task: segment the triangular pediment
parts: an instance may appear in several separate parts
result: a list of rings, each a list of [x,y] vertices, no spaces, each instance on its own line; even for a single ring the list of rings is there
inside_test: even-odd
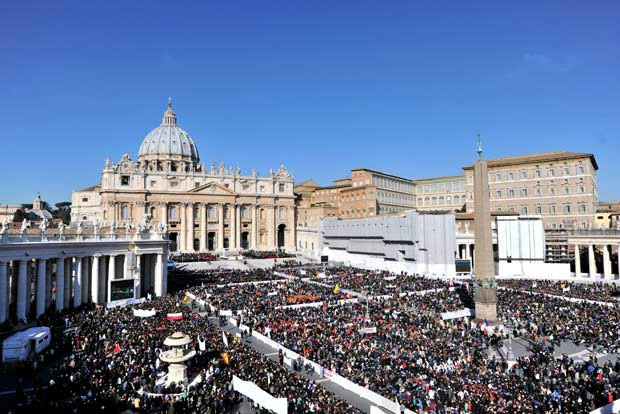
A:
[[[191,193],[205,194],[222,195],[235,195],[236,193],[230,189],[222,185],[212,182],[195,188],[189,191]]]

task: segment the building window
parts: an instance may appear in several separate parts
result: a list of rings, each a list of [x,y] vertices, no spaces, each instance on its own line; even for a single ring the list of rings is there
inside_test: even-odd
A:
[[[285,190],[285,184],[283,183],[279,183],[278,189],[280,193],[283,193]]]
[[[570,174],[569,167],[563,167],[563,175],[568,175]]]
[[[582,186],[579,187],[579,192],[581,193],[585,193],[585,188]]]
[[[515,194],[514,189],[509,189],[508,192],[509,197],[514,197]]]
[[[447,196],[446,199],[446,204],[449,205],[452,203],[451,196]]]
[[[542,207],[540,206],[536,206],[535,210],[536,214],[540,215],[541,213],[542,215]]]
[[[460,201],[460,197],[457,195],[455,195],[454,198],[454,204],[457,204],[458,205]]]
[[[264,219],[265,217],[265,211],[266,210],[262,209],[260,211],[260,219]]]
[[[445,201],[443,196],[440,196],[439,199],[439,205],[444,205],[445,203]]]
[[[526,206],[522,206],[521,211],[521,212],[523,215],[527,215],[528,213],[528,207]]]
[[[539,178],[541,176],[540,169],[538,169],[538,168],[534,170],[534,177]]]
[[[556,192],[555,188],[551,187],[553,188],[550,188],[550,193],[551,195],[555,195],[556,193]]]
[[[554,177],[555,175],[555,170],[552,168],[551,167],[548,171],[548,176],[550,177]]]
[[[249,219],[249,208],[247,207],[243,207],[242,210],[242,218],[245,219]]]
[[[577,168],[577,173],[580,174],[584,174],[584,167],[583,165],[579,165]]]
[[[437,205],[437,197],[432,197],[432,205]]]
[[[569,187],[565,187],[565,194],[570,194],[570,189]]]
[[[82,202],[86,203],[87,201],[88,203],[88,198],[87,197],[83,197],[82,200]]]
[[[170,187],[173,188],[177,188],[178,186],[178,182],[176,181],[171,181],[170,183]]]
[[[89,218],[86,216],[82,216],[82,220],[85,221]]]
[[[565,214],[570,214],[572,209],[571,208],[571,204],[565,204],[563,210]]]
[[[248,191],[250,187],[249,184],[244,184],[243,183],[242,188],[244,191]]]
[[[507,175],[507,179],[510,180],[514,180],[514,174],[513,172],[509,172]]]
[[[527,190],[526,188],[522,188],[521,191],[521,196],[523,197],[527,197]]]
[[[579,212],[583,214],[587,212],[587,208],[585,203],[581,203],[580,205],[579,203]]]
[[[150,183],[150,187],[152,188],[156,188],[157,186],[157,182],[155,180],[151,180]]]
[[[424,203],[425,206],[429,206],[430,204],[430,198],[428,197],[426,197]]]
[[[502,192],[501,190],[497,190],[496,193],[496,198],[501,198],[502,196]]]
[[[213,208],[212,206],[208,208],[208,219],[211,220],[215,220],[216,211],[214,206]]]
[[[122,175],[124,176],[121,176],[121,185],[125,186],[129,185],[130,180],[130,176],[126,175]]]
[[[501,181],[501,173],[497,172],[496,174],[495,172],[495,180],[497,181]]]
[[[177,220],[177,207],[173,205],[173,206],[170,207],[169,214],[169,219],[172,220]]]
[[[128,220],[129,218],[129,207],[127,204],[123,204],[121,207],[121,219],[124,220]]]
[[[199,215],[199,209],[194,207],[192,207],[192,215],[194,220],[197,220]]]
[[[549,205],[548,212],[549,210],[549,214],[555,214],[556,212],[556,206],[552,204],[553,205]]]
[[[527,171],[525,170],[521,170],[520,173],[520,178],[522,179],[526,179],[527,177]]]
[[[542,194],[542,190],[540,188],[536,188],[536,194],[537,196],[541,196]]]

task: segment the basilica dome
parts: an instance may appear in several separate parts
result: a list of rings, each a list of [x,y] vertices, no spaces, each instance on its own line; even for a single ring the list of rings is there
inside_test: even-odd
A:
[[[171,100],[169,100],[167,109],[164,113],[161,125],[148,133],[141,144],[138,156],[139,160],[180,160],[195,163],[199,163],[199,156],[197,148],[191,136],[184,130],[177,125],[176,115],[173,110]]]

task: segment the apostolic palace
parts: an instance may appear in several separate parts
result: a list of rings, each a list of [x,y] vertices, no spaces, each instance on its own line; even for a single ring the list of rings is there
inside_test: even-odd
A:
[[[171,251],[212,251],[226,249],[258,249],[295,248],[295,206],[293,177],[283,165],[276,171],[270,170],[269,175],[260,177],[254,169],[249,175],[244,175],[239,167],[226,167],[223,162],[218,165],[211,163],[208,167],[201,163],[197,146],[191,136],[177,124],[177,118],[170,99],[160,125],[148,133],[140,146],[137,161],[133,161],[127,153],[116,164],[107,160],[101,175],[101,183],[72,194],[72,223],[91,225],[97,222],[104,226],[121,227],[138,226],[147,214],[157,226],[166,226],[171,242]]]

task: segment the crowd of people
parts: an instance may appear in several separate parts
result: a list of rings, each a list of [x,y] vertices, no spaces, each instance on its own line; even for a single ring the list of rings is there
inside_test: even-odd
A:
[[[242,252],[243,258],[254,259],[268,259],[289,258],[294,258],[295,255],[288,253],[283,250],[265,251],[248,250]]]
[[[549,280],[502,279],[498,281],[498,285],[501,287],[527,292],[548,294],[572,298],[606,302],[614,302],[620,304],[620,288],[616,284],[599,282],[585,283],[581,283],[569,281]]]
[[[473,286],[468,283],[455,284],[442,280],[341,267],[323,269],[297,266],[277,269],[296,278],[281,279],[273,270],[176,270],[169,274],[169,288],[178,294],[123,308],[91,308],[68,312],[60,319],[45,321],[55,329],[54,353],[63,357],[52,371],[46,396],[37,381],[35,397],[28,403],[18,389],[18,400],[28,413],[44,407],[50,412],[171,412],[232,413],[243,399],[231,387],[232,375],[252,381],[274,396],[288,398],[290,413],[359,413],[357,409],[282,364],[256,352],[241,339],[229,336],[228,347],[210,317],[222,310],[243,310],[237,321],[262,334],[322,366],[417,413],[451,414],[456,413],[585,413],[620,398],[620,361],[599,356],[620,353],[620,314],[615,303],[605,304],[565,300],[571,298],[613,301],[613,289],[599,284],[578,285],[566,282],[500,281],[503,290],[498,290],[498,316],[502,326],[493,328],[469,318],[448,319],[445,313],[473,307]],[[166,337],[177,330],[189,334],[197,356],[188,364],[191,376],[199,375],[204,380],[191,387],[160,382],[167,366],[157,358]],[[509,335],[522,338],[529,348],[509,364],[502,347]],[[566,340],[591,352],[577,360],[557,351]],[[184,298],[187,291],[207,301],[206,314],[191,312]],[[134,309],[156,309],[156,315],[145,318],[133,316]],[[339,300],[351,298],[340,289],[364,293],[356,302]],[[324,301],[322,306],[294,308],[285,305]],[[167,320],[166,314],[182,312],[182,320]]]
[[[181,263],[190,262],[210,262],[219,260],[219,255],[207,252],[200,253],[199,251],[194,253],[180,253],[172,255],[171,260],[175,262]]]

